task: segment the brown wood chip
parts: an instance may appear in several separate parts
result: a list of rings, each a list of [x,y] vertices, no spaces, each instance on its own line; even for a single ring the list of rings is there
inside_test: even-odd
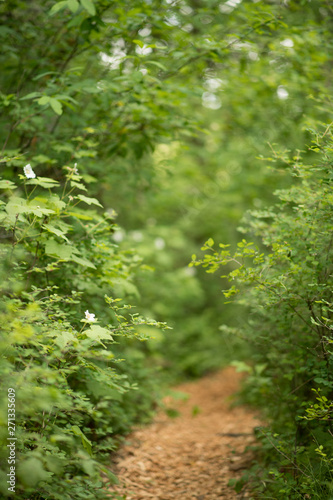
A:
[[[112,491],[124,496],[128,500],[215,500],[222,499],[231,500],[240,498],[234,490],[227,485],[231,478],[237,477],[236,472],[249,467],[251,463],[251,457],[242,455],[244,450],[253,440],[253,428],[258,425],[259,421],[255,413],[247,408],[238,406],[230,408],[231,397],[237,391],[241,377],[231,366],[219,372],[206,376],[198,381],[182,384],[174,389],[189,395],[186,401],[173,400],[170,397],[166,398],[167,407],[179,411],[179,416],[171,418],[161,411],[151,425],[136,429],[127,439],[127,443],[113,456],[111,469],[120,478],[120,485],[113,487]]]

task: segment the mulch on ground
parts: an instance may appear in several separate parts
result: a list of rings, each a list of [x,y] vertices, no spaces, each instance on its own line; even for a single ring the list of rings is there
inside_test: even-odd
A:
[[[246,491],[238,494],[228,486],[229,479],[240,476],[242,469],[250,466],[252,456],[248,453],[243,455],[244,449],[254,441],[253,430],[260,423],[255,413],[247,408],[239,406],[231,406],[232,397],[239,387],[241,376],[230,366],[221,371],[208,375],[198,381],[183,384],[175,388],[176,399],[169,396],[164,401],[169,414],[179,414],[172,419],[164,411],[160,411],[151,425],[137,429],[127,438],[126,443],[116,454],[112,469],[120,480],[120,484],[111,489],[127,500],[207,500],[225,499],[230,500],[249,497]],[[179,393],[186,393],[187,399],[179,399]]]

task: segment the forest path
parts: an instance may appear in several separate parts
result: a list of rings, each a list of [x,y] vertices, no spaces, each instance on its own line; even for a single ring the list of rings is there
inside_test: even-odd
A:
[[[225,499],[230,500],[248,497],[246,492],[239,495],[231,488],[227,486],[229,479],[239,476],[242,470],[250,465],[250,459],[241,455],[247,445],[253,442],[253,428],[258,425],[259,421],[254,412],[244,407],[230,407],[232,395],[238,390],[241,377],[231,366],[220,371],[206,376],[199,380],[179,385],[174,390],[188,395],[187,400],[174,399],[169,395],[164,401],[167,407],[178,411],[180,416],[169,418],[164,411],[160,411],[152,424],[138,429],[128,436],[126,443],[115,456],[115,465],[113,469],[121,482],[113,490],[128,500],[208,500]]]

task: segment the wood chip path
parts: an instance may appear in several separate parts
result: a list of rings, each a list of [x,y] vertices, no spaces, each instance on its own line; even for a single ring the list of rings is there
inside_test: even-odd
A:
[[[247,408],[238,406],[230,407],[232,395],[237,391],[241,377],[231,366],[221,371],[207,376],[198,381],[185,383],[175,388],[176,394],[180,392],[188,395],[187,400],[168,397],[164,400],[166,407],[174,410],[180,414],[173,418],[168,417],[165,412],[160,411],[151,425],[137,429],[127,438],[126,443],[114,457],[112,470],[118,477],[121,483],[112,489],[121,498],[128,500],[231,500],[250,497],[247,491],[237,494],[228,484],[229,479],[240,476],[242,469],[249,467],[251,460],[250,454],[241,455],[245,448],[254,441],[253,430],[259,424],[259,420],[253,412]]]

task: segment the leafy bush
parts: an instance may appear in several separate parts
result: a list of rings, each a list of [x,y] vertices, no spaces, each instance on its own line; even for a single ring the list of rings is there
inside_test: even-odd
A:
[[[227,277],[233,286],[223,292],[228,300],[238,296],[239,303],[250,308],[250,312],[241,332],[252,348],[251,365],[245,367],[250,373],[243,396],[247,402],[259,405],[270,426],[262,434],[265,469],[255,472],[261,481],[256,480],[254,488],[266,495],[271,494],[278,498],[331,498],[333,486],[332,478],[332,361],[332,304],[332,259],[333,255],[332,238],[332,153],[333,137],[330,124],[319,132],[312,130],[313,140],[310,149],[314,156],[311,164],[303,164],[301,153],[290,159],[286,153],[276,153],[272,159],[292,176],[291,187],[275,191],[279,203],[267,209],[252,211],[245,217],[241,230],[260,240],[259,246],[243,239],[233,254],[224,243],[215,252],[213,240],[208,240],[203,248],[206,252],[204,258],[198,261],[194,255],[192,265],[203,265],[209,273],[219,271],[221,266],[227,266]]]
[[[141,329],[150,325],[159,328],[166,325],[143,319],[119,298],[113,297],[120,280],[130,281],[137,263],[135,257],[127,252],[120,252],[109,237],[116,228],[109,215],[91,207],[101,205],[98,201],[80,193],[86,190],[77,166],[64,166],[64,184],[49,178],[37,177],[29,165],[24,167],[25,175],[19,174],[18,185],[2,178],[0,186],[2,192],[1,207],[1,290],[3,297],[0,308],[2,327],[0,345],[2,359],[1,370],[1,441],[6,444],[1,448],[2,467],[0,486],[3,497],[13,494],[8,490],[7,405],[8,388],[15,391],[15,429],[9,429],[17,439],[16,460],[16,498],[105,498],[103,474],[113,482],[115,476],[102,464],[116,445],[118,436],[127,432],[142,416],[146,420],[156,400],[155,385],[152,375],[137,356],[128,357],[124,368],[118,353],[126,351],[126,343],[149,338]],[[90,208],[81,209],[83,204]]]

